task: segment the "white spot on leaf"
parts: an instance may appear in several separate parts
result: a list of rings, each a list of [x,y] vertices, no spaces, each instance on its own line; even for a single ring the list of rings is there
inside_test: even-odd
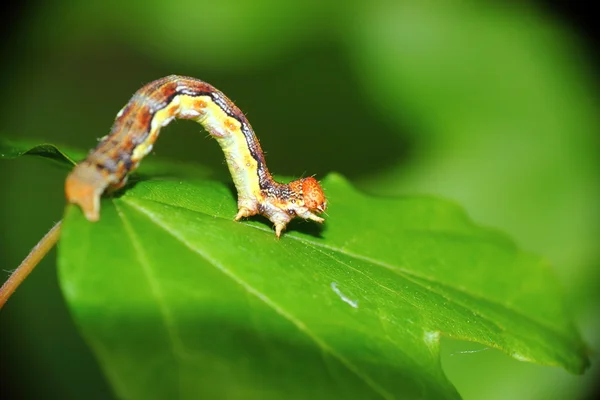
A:
[[[489,349],[488,347],[484,348],[475,350],[470,350],[458,351],[450,354],[450,356],[453,356],[457,354],[470,354],[477,353],[485,351]]]
[[[336,282],[332,282],[331,285],[332,290],[339,296],[342,301],[348,304],[354,308],[358,308],[358,301],[356,300],[352,300],[345,296],[337,286]]]
[[[520,361],[526,362],[530,362],[531,360],[523,355],[515,352],[511,354],[512,357]]]
[[[437,348],[439,341],[440,337],[440,333],[436,331],[426,331],[425,330],[423,339],[428,346],[436,346]]]

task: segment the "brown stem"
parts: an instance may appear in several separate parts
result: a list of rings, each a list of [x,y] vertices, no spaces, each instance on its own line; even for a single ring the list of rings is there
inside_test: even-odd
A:
[[[56,244],[60,235],[61,225],[62,221],[58,221],[51,229],[38,243],[31,251],[0,289],[0,310],[9,298],[37,265]]]

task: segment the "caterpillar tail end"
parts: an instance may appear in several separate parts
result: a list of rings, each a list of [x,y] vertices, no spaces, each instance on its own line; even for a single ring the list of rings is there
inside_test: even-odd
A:
[[[100,172],[95,169],[86,168],[85,164],[79,164],[68,176],[65,183],[65,191],[67,202],[78,205],[81,209],[86,219],[93,222],[98,221],[100,217],[100,198],[106,186],[104,183],[105,178],[101,176]]]

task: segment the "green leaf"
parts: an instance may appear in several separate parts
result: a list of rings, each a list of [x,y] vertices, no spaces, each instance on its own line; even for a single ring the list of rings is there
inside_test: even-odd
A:
[[[458,205],[432,197],[374,198],[355,191],[340,175],[332,174],[323,181],[330,203],[325,226],[301,221],[294,223],[279,241],[263,219],[235,223],[236,199],[231,186],[220,181],[169,176],[140,180],[117,197],[103,199],[100,222],[90,224],[75,205],[67,207],[59,251],[59,272],[62,289],[73,315],[120,399],[183,398],[394,398],[455,399],[460,397],[443,373],[439,359],[439,335],[473,341],[500,350],[520,360],[559,366],[580,374],[588,365],[587,351],[572,323],[561,299],[559,287],[544,260],[519,250],[512,241],[499,232],[475,226]]]
[[[10,140],[6,138],[0,137],[0,159],[13,159],[25,155],[30,155],[37,156],[51,160],[60,165],[71,167],[77,163],[72,158],[52,144],[34,144],[33,142],[21,140],[17,141]],[[83,158],[80,153],[76,158],[79,159]],[[72,154],[75,152],[68,152]]]

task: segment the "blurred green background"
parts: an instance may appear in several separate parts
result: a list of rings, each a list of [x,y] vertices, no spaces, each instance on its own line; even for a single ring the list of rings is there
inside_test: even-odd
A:
[[[524,248],[547,257],[563,283],[566,300],[583,335],[593,349],[599,348],[600,220],[598,85],[595,79],[589,40],[556,10],[534,2],[461,1],[457,2],[402,1],[291,1],[265,0],[203,1],[67,1],[30,2],[13,13],[16,18],[4,26],[0,136],[36,140],[89,150],[107,132],[116,114],[135,90],[151,80],[173,73],[200,77],[226,93],[248,116],[264,147],[270,169],[278,174],[297,176],[340,171],[366,192],[383,195],[430,193],[457,200],[477,222],[505,230]],[[110,389],[71,319],[58,287],[54,252],[39,266],[0,313],[0,386],[14,398],[110,399]],[[592,369],[583,377],[572,376],[560,369],[526,364],[475,344],[442,340],[442,362],[448,375],[465,399],[578,399],[590,397],[599,357],[595,352]],[[1,268],[3,280],[61,215],[64,204],[62,186],[66,172],[35,158],[0,163]],[[164,130],[153,157],[168,157],[227,172],[218,146],[194,123],[178,122]]]

